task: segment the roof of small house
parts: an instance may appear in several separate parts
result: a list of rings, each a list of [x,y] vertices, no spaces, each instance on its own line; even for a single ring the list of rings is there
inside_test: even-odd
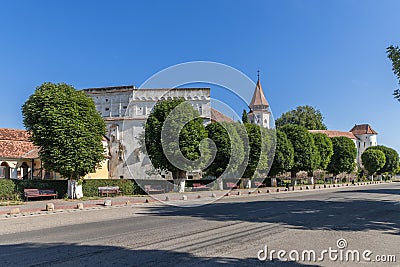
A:
[[[329,137],[331,138],[334,137],[341,137],[341,136],[350,138],[351,139],[357,139],[357,137],[351,132],[347,132],[332,130],[309,130],[309,132],[314,133],[321,133],[325,134]]]
[[[39,158],[38,154],[39,150],[29,139],[30,135],[26,130],[13,129],[5,128],[0,128],[0,158],[25,158],[30,159]]]
[[[211,108],[211,121],[216,122],[233,122],[233,120],[227,116],[217,110],[213,108]]]
[[[374,130],[373,130],[371,126],[368,124],[363,124],[357,125],[357,124],[349,131],[351,132],[355,135],[372,134],[379,134]]]

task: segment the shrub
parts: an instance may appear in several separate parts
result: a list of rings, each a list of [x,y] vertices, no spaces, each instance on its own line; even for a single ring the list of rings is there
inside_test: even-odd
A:
[[[13,181],[9,179],[0,179],[0,199],[3,200],[11,200],[15,198],[15,185]]]

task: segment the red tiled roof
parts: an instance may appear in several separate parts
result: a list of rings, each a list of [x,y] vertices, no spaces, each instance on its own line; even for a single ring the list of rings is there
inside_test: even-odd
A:
[[[28,131],[14,129],[0,128],[0,158],[27,158],[31,159],[34,158],[38,158],[38,148],[34,146],[32,142],[28,140],[30,135]]]
[[[23,141],[29,141],[30,133],[25,130],[14,129],[4,128],[0,128],[0,140],[4,140]]]
[[[233,122],[233,120],[227,116],[215,109],[211,108],[211,121],[218,122]]]
[[[371,126],[368,124],[362,124],[360,125],[356,125],[349,131],[351,132],[355,135],[370,134],[379,134],[374,130],[373,130]]]
[[[258,79],[255,90],[253,94],[253,96],[249,106],[250,106],[251,109],[254,109],[254,106],[259,106],[263,105],[265,106],[269,106],[269,105],[265,97],[261,84],[259,79]]]
[[[351,139],[357,139],[357,137],[351,132],[347,132],[332,130],[309,130],[309,132],[314,133],[321,133],[325,134],[329,137],[331,138],[334,137],[338,137],[342,136],[347,137]]]

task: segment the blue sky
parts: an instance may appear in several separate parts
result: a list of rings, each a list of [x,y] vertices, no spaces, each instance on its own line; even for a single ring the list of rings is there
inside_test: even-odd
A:
[[[338,0],[232,1],[72,1],[0,1],[0,70],[1,110],[0,127],[23,128],[20,107],[37,86],[46,81],[68,83],[78,88],[133,84],[138,86],[153,74],[169,66],[188,61],[199,60],[214,61],[230,65],[256,80],[257,69],[261,70],[261,82],[275,117],[300,105],[310,105],[322,110],[328,129],[349,130],[355,123],[370,123],[375,130],[379,132],[378,142],[400,150],[400,125],[396,119],[400,111],[400,104],[390,95],[397,85],[384,49],[391,44],[400,45],[398,21],[399,1]]]

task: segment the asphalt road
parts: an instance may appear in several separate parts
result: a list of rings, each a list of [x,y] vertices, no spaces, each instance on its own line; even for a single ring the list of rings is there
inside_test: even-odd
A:
[[[400,266],[400,183],[393,183],[358,187],[346,187],[330,190],[315,190],[277,194],[269,194],[223,199],[213,204],[191,208],[149,204],[103,210],[81,211],[48,215],[4,219],[0,220],[0,266],[213,266],[224,265],[247,266],[299,266],[303,265],[328,266]],[[304,251],[315,250],[317,260],[301,259]],[[347,250],[357,250],[361,258],[359,262],[350,256],[346,258]],[[267,256],[274,250],[273,261],[263,259],[266,245],[268,250]],[[330,248],[338,252],[330,255],[321,252]],[[299,261],[290,261],[289,254],[296,259],[296,250],[299,254]],[[393,255],[398,262],[376,262],[383,259],[393,261]],[[371,251],[364,259],[361,255],[367,250]],[[286,254],[277,255],[279,250],[284,250]],[[337,243],[338,239],[343,239],[340,244],[340,249]],[[257,253],[262,260],[257,259]]]

